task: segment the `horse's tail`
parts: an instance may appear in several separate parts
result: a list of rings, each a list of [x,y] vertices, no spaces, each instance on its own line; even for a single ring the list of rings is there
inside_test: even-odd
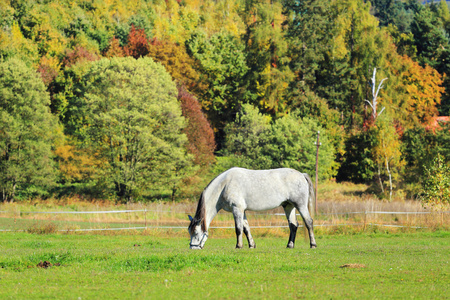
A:
[[[311,216],[314,216],[315,209],[313,206],[313,204],[315,200],[315,193],[312,181],[310,177],[307,173],[304,173],[305,179],[306,179],[308,183],[309,191],[308,208]]]

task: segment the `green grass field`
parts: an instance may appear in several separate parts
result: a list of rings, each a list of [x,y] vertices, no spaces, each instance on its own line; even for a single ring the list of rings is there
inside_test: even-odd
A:
[[[300,234],[295,249],[285,249],[287,238],[256,236],[257,249],[236,250],[234,238],[209,238],[204,250],[198,251],[188,250],[188,237],[157,237],[140,233],[115,235],[73,234],[40,235],[25,233],[0,233],[0,299],[166,299],[195,298],[232,299],[242,298],[247,299],[319,298],[324,299],[407,299],[413,298],[430,299],[450,299],[450,231],[432,232],[402,233],[380,233],[348,235],[325,235],[317,237],[318,249],[310,249]],[[36,265],[47,260],[53,265],[47,269]],[[349,268],[341,267],[347,264],[357,264]]]

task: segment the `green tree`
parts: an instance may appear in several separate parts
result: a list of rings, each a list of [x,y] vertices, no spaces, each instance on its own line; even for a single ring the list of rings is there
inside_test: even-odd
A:
[[[406,130],[402,137],[402,147],[403,159],[406,163],[403,176],[405,182],[409,185],[408,192],[414,197],[421,193],[420,189],[423,185],[424,181],[427,177],[425,168],[430,169],[433,161],[439,154],[446,158],[450,157],[450,124],[440,123],[441,129],[427,129],[421,126],[417,126],[413,128]]]
[[[297,76],[290,88],[291,96],[295,99],[306,98],[313,92],[319,97],[327,100],[330,107],[339,111],[342,117],[340,123],[349,126],[357,126],[362,123],[365,115],[365,108],[364,101],[371,90],[368,83],[371,75],[369,70],[386,64],[385,57],[389,55],[392,50],[389,46],[390,40],[386,31],[379,29],[377,19],[369,14],[370,4],[354,0],[346,1],[332,1],[328,3],[317,1],[286,1],[287,23],[287,33],[291,58],[291,69]]]
[[[328,179],[336,174],[335,151],[333,143],[331,143],[327,133],[315,120],[308,118],[301,119],[295,114],[288,114],[272,123],[269,117],[263,115],[255,108],[250,105],[244,105],[242,111],[237,117],[235,122],[230,124],[226,127],[227,139],[225,153],[234,157],[234,161],[243,166],[255,169],[262,169],[286,167],[293,168],[313,175],[315,168],[316,148],[315,143],[317,136],[317,131],[321,131],[321,141],[322,145],[320,149],[319,162],[320,167],[319,176],[323,179]]]
[[[330,12],[331,7],[327,2],[311,0],[303,1],[289,0],[284,2],[284,10],[286,17],[285,26],[287,26],[287,35],[291,56],[291,69],[296,75],[300,90],[304,90],[308,87],[314,90],[317,83],[317,72],[320,68],[320,64],[324,61],[324,52],[328,50],[330,42],[332,25],[328,16]]]
[[[450,206],[450,168],[447,161],[447,164],[439,153],[433,161],[433,163],[430,168],[425,168],[426,172],[426,178],[424,182],[424,187],[423,191],[422,204],[426,207],[431,207],[435,209],[440,209],[444,210]]]
[[[389,0],[370,0],[373,8],[374,16],[378,18],[380,22],[380,26],[387,26],[391,24],[396,26],[400,32],[405,33],[409,31],[409,28],[413,18],[413,13],[411,9],[408,9],[407,5],[403,1]]]
[[[73,135],[79,126],[81,126],[86,114],[85,110],[86,106],[82,102],[84,90],[83,85],[84,85],[83,78],[84,75],[90,67],[89,62],[94,61],[99,59],[99,57],[87,51],[83,47],[78,47],[72,51],[68,51],[62,61],[64,68],[51,84],[49,88],[51,99],[51,109],[52,113],[59,116],[61,122],[64,126],[65,135]]]
[[[441,19],[443,21],[444,25],[448,25],[448,24],[450,21],[450,12],[449,7],[446,0],[441,0],[438,6],[438,15]]]
[[[350,181],[356,183],[370,183],[375,176],[376,164],[372,149],[376,143],[375,136],[371,131],[366,132],[360,131],[362,132],[352,132],[345,141],[345,149],[344,153],[340,159],[341,164],[337,176],[337,181]]]
[[[246,0],[242,14],[242,18],[246,25],[246,32],[242,38],[246,47],[248,72],[245,79],[249,96],[253,104],[259,106],[263,111],[268,112],[276,116],[284,115],[289,109],[287,95],[287,89],[291,80],[293,79],[293,74],[289,67],[289,58],[287,54],[288,44],[285,38],[282,25],[283,19],[281,2],[275,1],[257,0]]]
[[[445,33],[442,22],[431,10],[428,6],[424,6],[415,14],[414,19],[411,25],[411,32],[413,33],[419,60],[422,66],[427,64],[434,68],[438,67],[441,61],[442,52],[448,44],[448,38]]]
[[[370,81],[374,67],[385,67],[385,58],[393,50],[389,47],[390,39],[386,31],[379,28],[377,19],[370,15],[370,4],[359,1],[349,0],[351,1],[336,1],[332,10],[334,23],[333,29],[335,42],[331,45],[327,60],[329,66],[325,65],[320,79],[324,84],[320,87],[321,91],[320,96],[326,99],[331,97],[330,106],[337,107],[343,114],[345,123],[352,126],[357,126],[364,122],[367,117],[367,106],[365,101],[371,92]]]
[[[265,149],[265,154],[271,158],[272,164],[272,168],[283,167],[293,168],[311,175],[315,173],[316,146],[317,132],[320,131],[320,144],[321,142],[319,157],[319,179],[329,179],[336,175],[337,167],[335,160],[335,150],[333,144],[328,137],[327,131],[322,128],[314,119],[306,118],[300,119],[294,114],[289,114],[275,121],[269,134],[269,140],[268,145]]]
[[[224,154],[234,156],[239,166],[255,169],[267,169],[272,167],[272,160],[264,154],[264,150],[268,143],[268,137],[271,127],[271,118],[260,113],[258,109],[249,104],[244,104],[236,117],[235,121],[228,123],[225,129],[226,138]]]
[[[242,43],[233,36],[228,33],[222,31],[209,38],[202,34],[197,35],[187,42],[188,51],[199,63],[199,70],[208,86],[204,93],[199,97],[202,102],[202,106],[206,111],[213,125],[218,131],[218,135],[216,139],[220,147],[223,141],[222,131],[226,123],[232,121],[239,110],[242,104],[248,102],[244,97],[243,79],[248,70],[246,63],[246,55]]]
[[[439,63],[438,63],[436,68],[439,73],[443,75],[444,82],[443,83],[443,87],[445,87],[445,93],[443,94],[442,101],[438,108],[440,115],[445,116],[450,115],[450,39],[450,13],[448,4],[445,0],[441,0],[437,8],[436,14],[442,23],[442,31],[446,31],[445,32],[447,39],[447,45],[441,45],[440,54],[438,58]]]
[[[387,30],[392,38],[397,50],[396,52],[400,55],[406,55],[412,58],[416,57],[417,50],[416,48],[413,34],[410,32],[406,33],[402,33],[395,25],[390,24],[387,28]]]
[[[21,61],[13,58],[0,63],[0,185],[2,192],[2,201],[13,201],[18,192],[38,192],[42,194],[48,193],[48,187],[55,183],[56,171],[52,151],[52,144],[59,131],[59,126],[55,117],[51,115],[49,107],[50,99],[45,87],[38,73],[27,66]]]
[[[81,104],[85,106],[85,119],[74,133],[88,145],[95,148],[96,158],[103,162],[98,171],[98,182],[115,191],[117,196],[126,201],[131,201],[137,197],[157,191],[171,191],[190,168],[192,157],[186,154],[185,145],[187,141],[186,135],[181,132],[185,124],[177,98],[177,89],[170,76],[161,65],[156,63],[150,58],[135,59],[129,57],[121,58],[103,59],[93,63],[83,78],[83,92]]]
[[[442,85],[445,89],[445,93],[443,93],[441,103],[438,107],[439,112],[441,116],[450,116],[450,50],[448,46],[446,49],[442,51],[441,56],[441,61],[437,69],[441,74],[444,74],[443,79],[443,83]]]
[[[340,113],[335,109],[331,109],[326,100],[319,97],[313,91],[307,91],[297,99],[292,99],[291,108],[301,118],[314,118],[318,123],[327,133],[328,137],[332,143],[337,154],[343,154],[344,146],[345,138],[344,140],[345,132],[344,128],[341,124],[342,120]]]

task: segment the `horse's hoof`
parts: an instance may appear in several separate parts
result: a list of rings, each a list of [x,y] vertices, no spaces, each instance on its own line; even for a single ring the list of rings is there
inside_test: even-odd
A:
[[[289,242],[287,246],[287,248],[292,249],[294,248],[294,243],[290,242]]]
[[[256,245],[252,245],[254,246],[249,246],[250,249],[255,249],[256,247]]]
[[[311,245],[310,248],[313,249],[317,247],[317,245]]]

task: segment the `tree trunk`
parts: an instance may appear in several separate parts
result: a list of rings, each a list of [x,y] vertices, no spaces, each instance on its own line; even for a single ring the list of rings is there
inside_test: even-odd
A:
[[[391,173],[389,167],[389,162],[387,158],[385,159],[386,163],[386,168],[388,173],[389,179],[389,188],[390,186],[389,200],[391,203],[392,199],[392,193],[393,189],[392,184],[392,178]]]
[[[171,201],[174,202],[175,202],[175,195],[177,190],[176,185],[175,183],[172,190]]]
[[[13,203],[14,201],[15,195],[16,183],[14,180],[13,185],[10,201],[8,202]]]
[[[381,173],[380,166],[378,163],[378,176],[380,187],[382,191],[382,193],[384,193],[384,189],[381,177]]]

